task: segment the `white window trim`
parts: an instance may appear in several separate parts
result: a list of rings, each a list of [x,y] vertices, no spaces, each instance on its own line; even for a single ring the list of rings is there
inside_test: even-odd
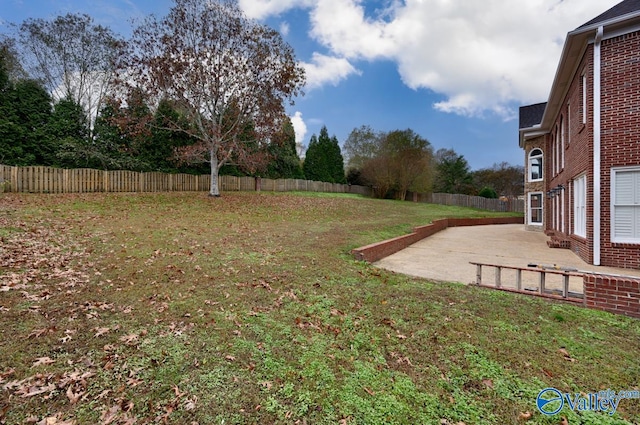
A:
[[[528,209],[527,213],[528,219],[528,225],[538,226],[542,226],[544,221],[544,192],[529,192],[528,195],[528,203],[527,205]],[[541,222],[533,222],[531,218],[533,217],[531,213],[532,209],[531,204],[531,198],[535,195],[540,195],[541,202],[541,206],[539,207],[541,214]]]
[[[543,181],[544,177],[544,152],[539,148],[535,148],[529,153],[529,157],[527,162],[528,168],[527,173],[527,177],[529,182],[536,182]],[[532,179],[532,160],[539,158],[543,161],[541,161],[540,173],[541,177],[536,179]],[[539,150],[542,154],[533,156],[530,154],[535,150]]]
[[[573,217],[573,234],[586,239],[587,227],[587,183],[588,185],[586,173],[577,177],[573,181],[574,212]],[[581,179],[583,182],[582,187],[577,187],[580,183]],[[578,202],[582,196],[582,203]]]
[[[567,104],[567,118],[566,122],[567,128],[567,146],[569,146],[571,142],[571,104],[569,101]]]
[[[610,228],[611,238],[611,242],[614,243],[640,244],[640,238],[628,238],[616,237],[615,232],[615,209],[616,205],[615,202],[616,186],[615,188],[616,180],[616,172],[640,172],[640,166],[634,166],[632,167],[620,167],[611,169],[611,184],[610,207],[611,229]],[[636,204],[639,208],[640,208],[640,204]]]
[[[561,114],[560,121],[560,131],[561,135],[560,136],[560,170],[564,170],[565,164],[565,137],[566,131],[565,127],[566,125],[566,121],[562,115]]]
[[[560,196],[560,228],[559,230],[563,233],[565,233],[565,221],[566,223],[565,216],[565,192],[566,191],[562,190]]]
[[[586,125],[587,113],[587,82],[586,71],[583,71],[581,78],[582,82],[582,123]]]

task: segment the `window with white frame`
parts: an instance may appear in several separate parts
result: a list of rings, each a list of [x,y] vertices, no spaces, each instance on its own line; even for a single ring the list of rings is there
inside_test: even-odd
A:
[[[631,168],[612,169],[611,208],[611,241],[623,243],[640,243],[640,167],[635,167]]]
[[[586,238],[586,214],[587,210],[586,205],[587,199],[587,181],[586,174],[575,179],[573,183],[573,198],[574,203],[573,224],[573,233],[578,236]]]
[[[560,139],[558,136],[558,127],[556,124],[556,129],[553,133],[553,162],[555,166],[553,176],[557,175],[560,170]]]
[[[529,219],[528,221],[530,225],[542,225],[543,221],[543,192],[533,192],[529,193],[528,206],[528,215]]]
[[[560,118],[560,170],[563,170],[565,165],[564,153],[565,149],[565,125],[564,118],[562,115]]]
[[[569,146],[571,142],[571,104],[567,102],[567,118],[566,122],[567,128],[567,146]]]
[[[582,105],[582,123],[584,124],[586,123],[587,115],[587,80],[586,73],[583,73],[581,77]]]
[[[543,155],[542,150],[536,148],[531,151],[529,155],[529,159],[528,163],[529,167],[529,181],[541,181],[543,178]]]

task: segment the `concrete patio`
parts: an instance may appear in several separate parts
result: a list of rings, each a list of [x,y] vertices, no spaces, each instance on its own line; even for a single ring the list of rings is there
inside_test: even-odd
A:
[[[570,250],[549,248],[546,243],[548,237],[542,233],[526,231],[522,224],[491,225],[447,228],[375,263],[375,266],[391,271],[438,281],[459,282],[467,284],[476,282],[476,267],[471,262],[520,267],[526,267],[531,264],[577,269],[582,272],[587,271],[601,273],[640,277],[640,270],[593,266],[586,263]],[[523,272],[523,287],[528,288],[538,287],[538,273]],[[515,271],[503,270],[502,286],[515,288]],[[561,285],[561,276],[548,275],[546,287],[560,289]],[[582,278],[572,277],[570,281],[570,291],[582,293]],[[494,284],[494,269],[487,269],[483,274],[483,284]]]

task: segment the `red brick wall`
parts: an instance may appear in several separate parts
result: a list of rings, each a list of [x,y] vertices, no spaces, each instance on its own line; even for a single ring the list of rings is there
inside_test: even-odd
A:
[[[564,233],[552,229],[553,217],[553,199],[545,199],[545,232],[550,235],[554,234],[565,240],[570,240],[571,250],[588,263],[593,263],[593,108],[593,45],[589,45],[584,55],[560,108],[559,113],[556,117],[552,133],[547,135],[545,156],[546,186],[546,191],[560,185],[564,186],[564,216],[560,218],[564,223]],[[573,197],[573,179],[586,174],[587,178],[587,237],[583,238],[573,235],[573,210],[574,206]],[[561,115],[566,126],[564,161],[564,168],[560,167],[560,171],[556,174],[554,169],[555,153],[553,139],[557,127],[556,137],[560,137],[561,128],[560,121]],[[587,76],[587,109],[586,124],[583,123],[582,104],[582,75]],[[558,209],[562,198],[558,196]],[[559,224],[558,229],[562,228]]]
[[[498,224],[524,224],[523,217],[497,217],[493,218],[453,218],[437,220],[428,225],[416,227],[413,233],[351,250],[357,260],[371,262],[375,262],[381,259],[397,252],[423,239],[449,227],[481,225]]]
[[[613,313],[621,314],[636,318],[640,318],[640,279],[636,279],[621,277],[587,274],[584,277],[584,287],[585,305],[588,307],[607,311]]]
[[[602,151],[601,155],[602,163],[602,226],[601,265],[629,268],[640,268],[640,245],[630,244],[615,244],[611,242],[611,210],[610,206],[611,172],[612,167],[633,166],[640,165],[640,31],[602,41]]]

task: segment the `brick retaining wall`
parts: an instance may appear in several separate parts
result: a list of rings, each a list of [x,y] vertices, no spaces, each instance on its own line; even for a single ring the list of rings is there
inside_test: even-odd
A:
[[[584,274],[584,294],[585,306],[592,308],[603,310],[613,313],[626,315],[631,317],[640,318],[640,279],[623,276],[612,276],[606,275]]]
[[[434,221],[428,225],[416,227],[412,233],[369,245],[354,249],[352,253],[357,260],[366,261],[372,263],[395,253],[421,240],[449,227],[500,224],[524,224],[524,217],[491,217],[489,218],[447,218]]]

